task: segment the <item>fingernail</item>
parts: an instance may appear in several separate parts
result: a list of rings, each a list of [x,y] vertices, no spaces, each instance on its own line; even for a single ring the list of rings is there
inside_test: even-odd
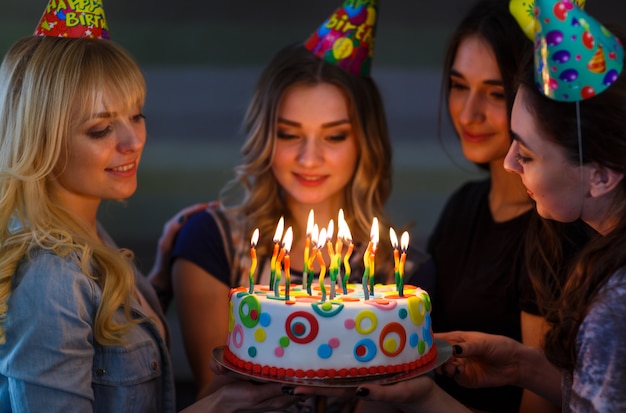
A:
[[[283,386],[281,389],[283,393],[283,394],[292,395],[294,394],[294,388],[292,387],[287,386]]]
[[[462,354],[463,350],[461,346],[459,345],[454,345],[452,346],[453,352],[453,354],[457,355]]]
[[[365,397],[369,395],[369,389],[365,388],[358,388],[356,391],[356,396],[359,397]]]
[[[181,215],[178,220],[178,223],[182,223],[181,224],[186,220],[186,216],[185,215]]]

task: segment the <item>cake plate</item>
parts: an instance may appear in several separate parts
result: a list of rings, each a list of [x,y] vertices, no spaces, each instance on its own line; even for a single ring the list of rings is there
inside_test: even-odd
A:
[[[409,379],[423,375],[430,372],[445,362],[452,355],[452,348],[450,344],[443,340],[435,338],[434,340],[437,350],[437,358],[429,363],[413,370],[396,373],[389,373],[355,377],[337,378],[311,378],[281,377],[265,375],[255,375],[234,365],[224,358],[224,350],[225,346],[215,348],[213,352],[213,357],[217,364],[232,372],[246,380],[250,380],[263,383],[278,383],[294,385],[301,385],[321,387],[357,387],[362,384],[389,384]]]

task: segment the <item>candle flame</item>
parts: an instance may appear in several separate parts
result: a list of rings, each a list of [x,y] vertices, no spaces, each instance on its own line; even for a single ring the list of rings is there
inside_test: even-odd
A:
[[[251,238],[251,247],[254,248],[255,248],[258,242],[259,236],[259,230],[260,229],[256,228],[253,233],[252,237]]]
[[[329,241],[331,241],[334,233],[334,223],[333,219],[330,219],[327,230],[326,231],[326,239]]]
[[[393,249],[396,250],[398,249],[398,241],[397,236],[395,231],[391,226],[389,230],[390,239]]]
[[[285,254],[289,254],[292,244],[293,238],[293,231],[291,226],[287,228],[283,241],[283,247],[287,253]]]
[[[327,232],[326,228],[322,228],[319,233],[318,239],[316,245],[319,247],[323,246],[326,242],[327,236]]]
[[[308,218],[306,230],[306,234],[307,236],[311,236],[314,224],[314,212],[312,208],[309,213]]]
[[[318,243],[319,233],[319,228],[317,224],[314,224],[313,229],[311,235],[311,240],[313,247],[317,247]]]
[[[379,240],[379,227],[378,220],[375,216],[373,219],[370,235],[370,238],[373,244],[373,249],[378,244]]]
[[[350,230],[348,226],[347,222],[344,223],[343,232],[343,237],[345,241],[351,244],[352,242],[352,238]]]
[[[277,225],[277,226],[274,237],[273,238],[274,243],[279,243],[282,237],[283,232],[284,228],[284,217],[281,216],[281,217]]]
[[[401,237],[401,246],[402,252],[406,253],[407,249],[408,251],[409,237],[409,233],[406,231],[404,231]]]

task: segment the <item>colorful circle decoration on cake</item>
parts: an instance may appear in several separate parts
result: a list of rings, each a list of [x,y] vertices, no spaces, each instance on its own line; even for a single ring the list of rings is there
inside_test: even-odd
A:
[[[363,76],[369,76],[374,52],[374,42],[377,24],[378,6],[378,0],[347,0],[305,41],[305,47],[319,57],[329,63],[336,65],[353,74]]]
[[[570,0],[536,0],[534,12],[536,19],[535,44],[535,78],[537,85],[544,95],[554,100],[573,102],[591,98],[605,90],[615,81],[622,70],[624,57],[623,45],[610,31]]]
[[[36,28],[34,35],[39,36],[78,38],[110,39],[109,31],[104,12],[101,0],[88,0],[74,1],[50,0],[39,23]]]

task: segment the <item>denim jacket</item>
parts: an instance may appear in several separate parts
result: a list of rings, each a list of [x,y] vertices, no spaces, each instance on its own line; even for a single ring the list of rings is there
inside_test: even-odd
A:
[[[102,346],[94,341],[94,319],[103,293],[96,282],[83,274],[76,261],[70,257],[61,257],[49,251],[39,250],[21,262],[13,278],[12,291],[8,301],[8,314],[4,324],[7,342],[0,346],[0,412],[133,412],[175,412],[175,404],[173,374],[166,341],[170,335],[164,340],[152,320],[143,322],[126,334],[126,344],[118,346]],[[148,281],[136,271],[136,286],[165,323],[157,298]],[[136,316],[144,315],[138,305],[133,304],[132,312]],[[123,318],[123,310],[119,309],[115,317]]]

